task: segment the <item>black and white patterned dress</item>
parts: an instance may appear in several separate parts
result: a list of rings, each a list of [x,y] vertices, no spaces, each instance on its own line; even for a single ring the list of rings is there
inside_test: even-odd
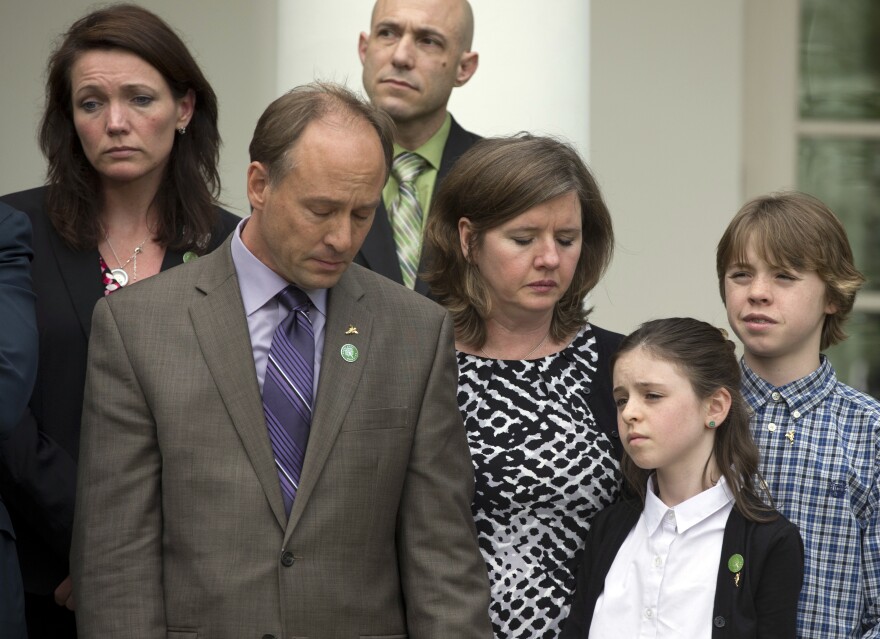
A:
[[[524,361],[493,360],[459,352],[459,401],[475,467],[475,495],[473,509],[480,546],[488,567],[491,590],[490,614],[497,639],[556,638],[568,613],[575,585],[574,571],[593,514],[617,500],[620,482],[619,467],[611,440],[597,426],[586,399],[597,370],[594,332],[587,324],[564,351],[539,359]]]

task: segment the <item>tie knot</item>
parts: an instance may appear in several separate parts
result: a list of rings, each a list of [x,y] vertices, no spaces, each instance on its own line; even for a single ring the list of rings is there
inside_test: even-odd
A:
[[[310,305],[310,301],[307,295],[300,289],[294,285],[290,285],[277,294],[278,302],[289,312],[299,310],[303,310],[307,312]]]
[[[418,154],[410,152],[404,152],[395,157],[392,166],[392,176],[401,184],[415,181],[427,166],[427,161]]]

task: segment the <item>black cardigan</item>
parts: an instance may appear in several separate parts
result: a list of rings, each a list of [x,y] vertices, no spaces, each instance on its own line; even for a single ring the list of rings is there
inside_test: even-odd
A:
[[[726,638],[795,639],[797,604],[803,577],[803,545],[797,528],[782,516],[768,523],[758,523],[745,519],[735,507],[729,516],[724,533],[714,601],[712,639]],[[559,639],[587,639],[596,602],[603,591],[606,576],[622,544],[638,521],[642,510],[640,501],[624,501],[605,509],[594,517],[578,573],[574,603]],[[745,561],[738,588],[727,565],[728,559],[735,553],[742,555]]]
[[[589,389],[589,396],[586,401],[599,429],[609,437],[616,453],[616,459],[620,460],[623,452],[617,426],[617,409],[613,398],[612,387],[612,371],[610,362],[611,358],[618,349],[624,336],[620,334],[603,329],[590,323],[595,339],[597,373]],[[563,351],[563,356],[568,356],[567,351]]]

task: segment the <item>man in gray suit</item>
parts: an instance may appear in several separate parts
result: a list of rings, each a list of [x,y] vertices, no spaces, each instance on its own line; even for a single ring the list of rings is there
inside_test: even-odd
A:
[[[251,145],[247,182],[252,214],[218,251],[99,301],[93,318],[71,563],[81,638],[142,638],[453,638],[490,638],[487,579],[471,519],[472,467],[456,399],[456,370],[450,317],[433,303],[351,263],[369,229],[391,161],[391,124],[384,114],[334,85],[308,85],[273,101],[258,122]],[[278,410],[281,399],[293,408]]]

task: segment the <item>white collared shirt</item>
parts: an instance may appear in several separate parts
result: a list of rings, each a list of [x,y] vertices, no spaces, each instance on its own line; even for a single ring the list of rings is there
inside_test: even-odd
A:
[[[603,594],[597,600],[589,635],[590,639],[690,639],[711,638],[715,590],[725,526],[733,505],[733,498],[723,478],[714,486],[672,508],[667,507],[654,493],[653,476],[648,481],[645,507],[636,525],[620,548],[606,577]]]

